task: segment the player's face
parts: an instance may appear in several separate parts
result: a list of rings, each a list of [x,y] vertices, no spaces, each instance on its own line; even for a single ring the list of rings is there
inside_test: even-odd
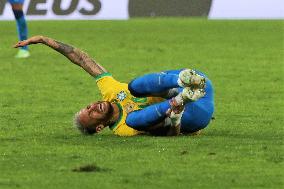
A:
[[[86,127],[95,127],[99,125],[105,125],[111,118],[113,112],[113,108],[110,102],[106,101],[99,101],[89,105],[85,108],[83,108],[80,112],[80,123]]]

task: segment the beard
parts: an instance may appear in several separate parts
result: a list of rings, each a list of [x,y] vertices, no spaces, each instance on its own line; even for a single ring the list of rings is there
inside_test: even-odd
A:
[[[108,121],[106,122],[110,122],[113,115],[114,109],[110,102],[106,101],[107,107],[107,111],[105,115],[105,117]]]

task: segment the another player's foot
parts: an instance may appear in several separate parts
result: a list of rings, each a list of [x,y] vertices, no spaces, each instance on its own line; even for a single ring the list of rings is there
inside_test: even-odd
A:
[[[28,58],[30,56],[30,52],[27,50],[23,49],[19,49],[18,53],[16,54],[15,58]]]
[[[184,69],[186,70],[182,70],[179,74],[179,77],[178,82],[179,86],[184,87],[188,87],[204,89],[205,87],[205,78],[196,73],[194,70],[188,69]]]

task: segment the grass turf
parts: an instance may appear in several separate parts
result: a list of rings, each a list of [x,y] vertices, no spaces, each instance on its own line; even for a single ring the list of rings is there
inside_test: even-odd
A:
[[[17,40],[14,22],[0,22],[0,84],[0,188],[167,188],[283,188],[283,66],[284,62],[283,21],[209,21],[201,19],[135,19],[128,21],[64,21],[28,22],[30,35],[42,34],[76,46],[86,51],[111,72],[118,80],[126,82],[145,73],[188,67],[199,69],[206,73],[213,82],[215,88],[216,118],[201,136],[195,137],[182,136],[178,137],[161,137],[141,136],[126,138],[113,136],[109,130],[92,137],[83,136],[72,127],[72,118],[75,112],[92,101],[99,100],[100,95],[93,79],[77,66],[71,64],[62,56],[48,48],[40,45],[30,47],[32,56],[24,61],[12,58],[16,52],[11,47]]]

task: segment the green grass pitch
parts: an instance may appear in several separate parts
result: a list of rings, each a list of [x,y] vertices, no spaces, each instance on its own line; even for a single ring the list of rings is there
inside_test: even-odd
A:
[[[73,114],[89,103],[101,99],[94,80],[82,70],[54,51],[42,45],[30,46],[32,56],[25,60],[17,60],[13,58],[16,52],[11,46],[17,42],[15,22],[0,22],[0,183],[0,189],[26,188],[30,189],[49,188],[161,188],[165,189],[180,188],[283,188],[283,111],[284,103],[283,99],[284,39],[283,21],[210,21],[203,19],[136,19],[127,21],[32,21],[28,23],[30,35],[45,35],[78,47],[87,52],[105,67],[120,81],[127,82],[137,76],[147,73],[187,67],[201,70],[207,74],[214,84],[215,90],[216,118],[200,136],[161,137],[141,136],[126,138],[114,136],[107,130],[97,136],[82,136],[72,125]],[[94,170],[90,172],[80,171],[80,167],[88,166]]]

